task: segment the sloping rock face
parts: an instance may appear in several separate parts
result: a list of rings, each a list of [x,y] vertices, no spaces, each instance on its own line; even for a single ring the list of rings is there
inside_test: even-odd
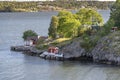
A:
[[[64,54],[64,58],[80,58],[85,56],[86,58],[91,57],[92,57],[93,61],[98,62],[100,62],[108,64],[113,64],[120,65],[120,31],[118,31],[116,32],[110,33],[110,34],[104,37],[98,41],[96,46],[89,52],[88,52],[83,48],[80,46],[82,39],[78,38],[77,38],[71,42],[72,43],[65,45],[67,46],[63,46],[60,50],[62,50],[59,52]]]
[[[101,61],[112,62],[110,63],[120,64],[120,31],[118,32],[114,32],[105,37],[104,37],[100,40],[98,42],[94,49],[93,49],[91,53],[92,53],[93,59],[95,61],[99,61],[97,62]]]
[[[79,38],[73,41],[69,44],[63,47],[62,47],[60,52],[64,54],[64,58],[77,58],[81,56],[84,56],[86,52],[85,49],[83,49],[80,45],[80,39]]]

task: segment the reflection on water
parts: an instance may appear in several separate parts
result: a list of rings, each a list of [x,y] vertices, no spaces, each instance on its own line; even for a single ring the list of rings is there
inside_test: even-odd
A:
[[[119,67],[114,66],[97,64],[88,62],[72,61],[63,61],[65,62],[48,60],[41,59],[38,57],[36,57],[25,55],[20,52],[13,52],[9,50],[10,46],[13,45],[19,45],[24,42],[23,41],[21,37],[23,32],[28,29],[30,29],[34,30],[40,35],[47,35],[50,19],[52,15],[56,15],[58,13],[56,12],[40,12],[36,13],[0,13],[0,80],[119,80],[120,78],[120,71]],[[102,15],[103,16],[105,21],[108,20],[109,16],[109,11],[99,11]]]

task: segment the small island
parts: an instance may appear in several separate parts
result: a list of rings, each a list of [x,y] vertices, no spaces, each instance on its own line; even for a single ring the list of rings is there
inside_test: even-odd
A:
[[[53,16],[51,20],[50,26],[48,30],[49,31],[48,36],[49,37],[43,36],[38,36],[34,31],[30,30],[24,32],[23,37],[23,38],[25,42],[25,46],[19,47],[21,46],[13,46],[12,45],[11,50],[19,51],[23,51],[29,54],[34,55],[34,54],[38,56],[46,59],[63,60],[86,60],[100,63],[111,64],[120,65],[120,34],[120,30],[119,32],[120,26],[119,18],[120,13],[119,8],[120,10],[120,1],[118,0],[113,4],[113,5],[111,8],[111,14],[110,18],[107,23],[104,24],[103,21],[102,17],[95,9],[89,8],[81,8],[78,12],[74,13],[64,10],[59,12],[57,16]],[[48,54],[51,53],[53,54]]]

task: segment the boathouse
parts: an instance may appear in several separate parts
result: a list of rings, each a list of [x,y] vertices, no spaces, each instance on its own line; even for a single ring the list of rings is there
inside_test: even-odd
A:
[[[25,45],[28,46],[33,46],[37,44],[39,40],[41,40],[45,41],[49,38],[46,36],[30,36],[32,37],[27,37],[27,39],[25,41]]]
[[[49,47],[48,49],[48,53],[52,53],[57,54],[59,52],[59,48],[57,47]]]
[[[27,39],[25,41],[25,45],[28,46],[33,46],[37,44],[39,37],[37,36],[30,36],[32,37],[27,37]]]

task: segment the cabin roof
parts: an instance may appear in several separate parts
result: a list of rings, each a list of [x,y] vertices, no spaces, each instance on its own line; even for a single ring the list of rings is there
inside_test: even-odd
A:
[[[40,36],[39,39],[43,38],[41,39],[47,39],[49,37],[45,36]]]
[[[38,36],[30,36],[32,37],[27,37],[27,40],[31,40],[38,41]]]

